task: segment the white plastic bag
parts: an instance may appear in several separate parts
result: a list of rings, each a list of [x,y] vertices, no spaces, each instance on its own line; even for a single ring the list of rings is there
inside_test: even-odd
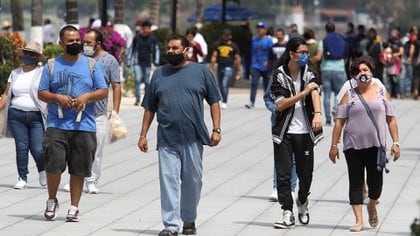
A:
[[[126,126],[121,119],[118,114],[114,111],[112,111],[110,116],[109,125],[109,139],[110,143],[116,142],[116,141],[127,137],[128,135],[127,127]]]

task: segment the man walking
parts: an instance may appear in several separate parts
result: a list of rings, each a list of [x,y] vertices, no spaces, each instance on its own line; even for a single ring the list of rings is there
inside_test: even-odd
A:
[[[103,41],[104,43],[103,35],[101,32],[95,29],[90,29],[85,33],[83,41],[84,46],[83,47],[84,54],[90,57],[93,57],[100,68],[104,76],[106,84],[112,88],[112,111],[118,113],[120,107],[121,99],[120,68],[118,62],[115,57],[104,50]],[[92,166],[91,176],[86,179],[86,186],[89,193],[94,194],[99,192],[97,186],[101,173],[101,165],[104,147],[108,139],[107,133],[108,119],[107,114],[108,98],[95,102],[95,116],[96,128],[97,148],[95,154],[95,159]]]
[[[158,40],[152,33],[151,27],[152,23],[149,21],[144,21],[141,27],[141,31],[135,36],[131,48],[131,55],[128,56],[127,66],[134,65],[135,81],[135,94],[136,100],[134,105],[140,105],[140,84],[144,81],[146,91],[149,84],[150,76],[152,68],[153,63],[156,67],[159,63],[159,59],[160,53],[159,47]]]
[[[233,78],[234,71],[236,71],[236,77],[241,78],[241,58],[239,52],[239,48],[236,43],[232,42],[232,34],[230,29],[224,29],[223,34],[221,38],[221,42],[217,45],[212,55],[211,60],[211,68],[213,69],[217,62],[217,74],[218,84],[221,92],[222,98],[221,109],[227,109],[227,101],[228,97],[230,80]]]
[[[249,109],[252,109],[254,106],[260,77],[263,77],[263,82],[264,92],[266,89],[269,81],[268,68],[268,59],[271,48],[273,44],[271,38],[267,36],[267,26],[264,22],[260,22],[255,26],[257,27],[258,35],[253,39],[252,44],[252,52],[251,75],[252,83],[251,81],[250,102],[244,106]]]
[[[325,28],[327,34],[325,38],[319,43],[318,48],[318,52],[314,59],[314,63],[322,60],[321,65],[321,77],[323,85],[323,89],[324,95],[323,102],[326,119],[326,124],[331,126],[331,108],[330,106],[331,92],[334,92],[335,96],[337,96],[341,88],[345,82],[347,78],[345,70],[345,60],[348,54],[348,48],[346,43],[343,37],[335,31],[335,24],[331,21],[326,23]],[[334,102],[334,108],[337,104],[337,100],[335,97]]]
[[[156,112],[158,122],[157,143],[159,162],[159,169],[161,200],[161,210],[163,222],[165,229],[160,232],[158,236],[169,236],[178,235],[180,220],[183,221],[183,234],[189,235],[196,234],[195,222],[197,215],[197,208],[200,197],[202,185],[202,165],[203,145],[215,146],[221,141],[219,94],[218,88],[210,71],[203,65],[187,61],[186,56],[188,52],[188,43],[185,37],[178,35],[171,35],[167,42],[167,58],[168,64],[157,68],[153,75],[142,105],[145,110],[138,145],[141,151],[148,152],[148,146],[147,133]],[[204,120],[204,98],[210,106],[213,130],[210,138]]]
[[[67,214],[66,221],[71,222],[76,222],[80,220],[78,207],[83,187],[84,178],[91,176],[91,168],[96,148],[96,128],[94,114],[94,103],[90,102],[104,99],[107,95],[107,87],[99,66],[90,62],[88,58],[80,54],[82,50],[80,35],[75,26],[67,25],[60,30],[60,45],[64,50],[63,55],[48,63],[44,68],[39,87],[38,97],[48,104],[47,128],[43,144],[45,156],[48,191],[48,198],[44,215],[47,220],[52,220],[56,218],[59,205],[56,195],[62,174],[68,165],[70,176],[70,192],[71,206]]]

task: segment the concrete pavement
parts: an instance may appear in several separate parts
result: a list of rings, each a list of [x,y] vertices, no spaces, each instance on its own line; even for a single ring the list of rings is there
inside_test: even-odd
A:
[[[272,224],[282,216],[279,204],[267,201],[272,188],[273,154],[270,133],[269,112],[265,109],[260,90],[255,109],[251,110],[243,108],[249,98],[249,89],[231,89],[228,106],[222,113],[222,141],[219,146],[211,148],[206,147],[204,157],[204,183],[197,221],[198,235],[337,235],[410,235],[410,225],[416,217],[420,217],[420,206],[416,203],[420,198],[420,114],[420,102],[411,100],[395,100],[400,134],[401,158],[398,162],[391,162],[389,166],[391,173],[384,175],[384,187],[378,210],[380,224],[376,230],[368,227],[366,207],[363,212],[367,229],[360,233],[351,233],[347,230],[354,222],[352,210],[348,202],[348,183],[346,165],[343,153],[337,164],[332,164],[328,158],[332,127],[324,127],[325,138],[315,149],[315,166],[309,206],[311,220],[308,226],[298,224],[294,229],[288,230],[273,229]],[[60,189],[58,196],[61,207],[55,222],[44,221],[43,213],[47,196],[46,189],[39,186],[37,171],[31,158],[30,169],[28,188],[23,190],[14,190],[13,186],[17,179],[13,139],[0,138],[0,235],[157,235],[161,228],[159,188],[157,153],[154,149],[156,142],[156,122],[154,122],[148,135],[151,150],[146,154],[140,152],[136,146],[143,112],[140,107],[133,106],[134,102],[133,98],[124,98],[121,110],[121,115],[129,130],[129,137],[106,147],[102,168],[102,175],[99,185],[100,193],[96,195],[83,194],[80,205],[81,223],[65,223],[65,216],[69,205],[69,194]],[[62,176],[62,184],[69,182],[67,173]],[[207,107],[206,118],[210,122]]]

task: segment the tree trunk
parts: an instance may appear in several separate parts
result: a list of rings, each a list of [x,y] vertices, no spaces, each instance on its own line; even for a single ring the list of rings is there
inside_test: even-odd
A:
[[[12,23],[12,27],[13,31],[18,32],[23,32],[24,28],[22,2],[21,0],[10,0],[11,4]]]
[[[157,25],[158,27],[159,23],[159,18],[160,4],[160,0],[151,0],[150,7],[150,17],[152,24]]]
[[[42,27],[43,23],[42,21],[43,19],[43,0],[32,0],[32,9],[31,28],[30,37],[32,41],[38,42],[42,47],[43,41]]]
[[[124,24],[124,16],[125,10],[124,8],[125,4],[125,0],[115,0],[115,6],[114,4],[115,14],[115,24]]]
[[[196,14],[197,18],[196,19],[196,23],[200,23],[201,24],[203,23],[204,9],[204,0],[197,0],[197,5]]]
[[[77,0],[66,0],[66,5],[67,19],[67,24],[75,25],[78,29],[79,24],[78,19],[78,7]]]

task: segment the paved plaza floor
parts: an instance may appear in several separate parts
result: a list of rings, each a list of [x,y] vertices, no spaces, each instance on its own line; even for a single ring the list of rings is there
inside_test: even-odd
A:
[[[348,229],[355,221],[348,200],[348,179],[346,165],[343,153],[337,164],[332,164],[328,157],[332,128],[331,126],[324,127],[324,140],[316,147],[314,173],[309,205],[311,221],[307,226],[297,224],[295,228],[289,230],[273,229],[273,223],[281,218],[281,209],[278,203],[267,201],[272,189],[273,151],[270,133],[270,114],[263,105],[261,90],[254,110],[249,110],[243,107],[249,100],[249,89],[231,89],[228,106],[222,113],[222,141],[218,147],[205,147],[203,190],[198,212],[197,227],[198,235],[226,236],[235,235],[314,235],[410,235],[410,225],[416,217],[420,217],[420,168],[420,102],[411,100],[394,100],[398,119],[402,158],[397,162],[391,162],[389,166],[391,172],[385,175],[383,192],[378,206],[379,226],[375,230],[369,227],[367,221],[367,212],[364,206],[363,213],[367,229],[360,233],[350,233]],[[143,112],[141,107],[133,106],[134,102],[133,98],[124,98],[120,113],[129,130],[128,138],[106,146],[99,186],[100,193],[95,195],[84,193],[80,203],[81,219],[80,223],[65,223],[65,215],[70,206],[69,194],[61,188],[58,193],[58,199],[61,205],[57,219],[53,222],[45,221],[43,215],[47,193],[46,189],[39,186],[37,171],[31,158],[30,169],[28,188],[21,190],[13,190],[17,177],[13,139],[0,138],[0,235],[157,235],[162,228],[161,220],[157,153],[154,148],[156,143],[156,120],[152,125],[148,135],[150,148],[147,154],[140,152],[137,143]],[[69,181],[67,172],[63,174],[61,187]],[[206,120],[210,122],[208,109],[206,105]]]

